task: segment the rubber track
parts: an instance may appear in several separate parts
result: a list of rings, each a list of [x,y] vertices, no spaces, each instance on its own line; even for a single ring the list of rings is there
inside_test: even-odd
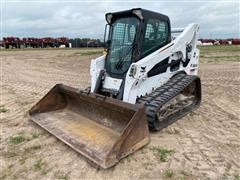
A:
[[[200,80],[198,76],[194,76],[183,74],[179,74],[174,77],[151,93],[139,99],[138,98],[137,104],[143,103],[145,105],[145,109],[148,120],[149,129],[155,131],[160,130],[175,122],[175,121],[199,106],[201,99],[201,85]],[[165,119],[164,119],[158,127],[156,127],[157,115],[157,114],[161,109],[162,106],[172,99],[178,95],[189,85],[196,79],[198,83],[196,87],[197,96],[196,100],[197,100],[191,107],[185,108]]]

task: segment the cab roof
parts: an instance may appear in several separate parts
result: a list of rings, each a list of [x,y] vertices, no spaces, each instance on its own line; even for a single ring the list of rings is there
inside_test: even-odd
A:
[[[132,9],[123,11],[113,12],[108,13],[105,15],[106,19],[109,24],[113,23],[116,19],[123,17],[127,17],[134,16],[138,17],[141,20],[143,20],[151,18],[160,19],[164,21],[170,22],[169,17],[163,14],[162,14],[148,10],[140,8],[134,8]],[[109,22],[109,20],[110,16],[111,18]]]

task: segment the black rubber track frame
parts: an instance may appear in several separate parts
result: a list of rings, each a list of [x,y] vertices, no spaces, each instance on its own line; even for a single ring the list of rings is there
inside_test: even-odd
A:
[[[201,100],[201,82],[199,77],[197,76],[182,74],[177,74],[171,79],[167,82],[158,88],[156,89],[151,93],[139,99],[138,98],[137,104],[143,103],[145,105],[145,109],[148,120],[149,129],[153,131],[158,131],[168,126],[176,121],[180,118],[184,116],[188,113],[199,107]],[[172,99],[178,95],[188,86],[195,81],[196,82],[196,86],[195,93],[196,99],[192,105],[188,107],[184,108],[169,116],[161,122],[157,127],[156,122],[157,121],[158,121],[157,113],[160,111],[162,106]]]

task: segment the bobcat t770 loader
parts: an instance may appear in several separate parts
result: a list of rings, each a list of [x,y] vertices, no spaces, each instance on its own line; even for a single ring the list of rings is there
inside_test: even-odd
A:
[[[55,85],[29,112],[31,119],[52,134],[96,164],[104,168],[108,168],[116,164],[119,160],[147,144],[149,141],[149,129],[153,131],[158,131],[166,127],[193,110],[200,105],[201,97],[201,82],[197,75],[199,60],[199,51],[196,46],[199,26],[193,23],[188,25],[186,28],[172,31],[168,16],[139,8],[118,12],[105,14],[107,23],[105,30],[106,46],[106,54],[91,61],[90,73],[91,77],[91,87],[84,90],[80,90],[61,84]],[[174,36],[177,32],[179,36]]]

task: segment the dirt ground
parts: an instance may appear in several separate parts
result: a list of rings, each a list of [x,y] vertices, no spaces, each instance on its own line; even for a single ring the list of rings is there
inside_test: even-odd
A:
[[[0,124],[1,130],[0,143],[0,179],[150,179],[240,179],[240,99],[239,95],[240,83],[240,47],[232,52],[228,49],[219,50],[203,48],[201,56],[200,75],[202,80],[203,100],[200,108],[162,131],[150,135],[151,141],[148,145],[121,161],[114,167],[106,170],[94,168],[79,154],[29,120],[27,116],[27,111],[46,93],[57,83],[62,83],[79,88],[85,88],[90,84],[89,72],[90,59],[96,57],[100,49],[86,50],[45,50],[5,51],[0,52],[1,64],[1,81]]]

